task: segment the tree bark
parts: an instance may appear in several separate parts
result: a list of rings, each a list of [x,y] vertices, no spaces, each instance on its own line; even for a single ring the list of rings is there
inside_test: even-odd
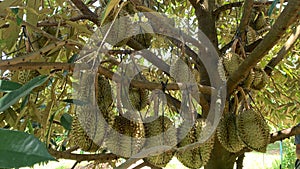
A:
[[[233,153],[231,153],[224,149],[216,137],[215,139],[215,143],[214,148],[212,151],[210,159],[206,166],[205,165],[204,169],[233,169],[233,167],[237,157],[237,155]]]

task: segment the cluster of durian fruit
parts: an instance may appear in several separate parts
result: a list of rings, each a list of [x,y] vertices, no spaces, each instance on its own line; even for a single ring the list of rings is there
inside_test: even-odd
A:
[[[248,44],[250,44],[256,41],[259,37],[259,36],[270,29],[268,18],[265,14],[266,13],[266,9],[263,7],[254,7],[251,12],[249,25],[247,29],[247,40]]]
[[[265,72],[259,65],[258,63],[248,74],[244,81],[242,83],[243,88],[248,89],[261,90],[267,83],[269,79],[268,75]],[[244,59],[238,54],[233,51],[230,51],[224,55],[220,61],[223,64],[219,64],[219,66],[223,66],[225,68],[218,71],[225,70],[225,76],[227,76],[223,78],[226,78],[233,75],[233,74],[239,67],[243,61]],[[223,72],[220,72],[220,74],[223,74]]]
[[[249,148],[252,150],[260,152],[266,152],[267,145],[269,144],[270,138],[270,133],[269,135],[270,130],[268,125],[263,116],[258,112],[253,109],[247,108],[249,109],[232,112],[227,111],[222,118],[217,128],[217,136],[219,141],[224,148],[230,152],[234,153],[238,152],[244,148]]]
[[[203,137],[202,129],[207,124],[202,120],[198,119],[190,128],[183,124],[177,128],[172,120],[166,116],[159,115],[157,116],[152,116],[142,119],[137,112],[128,111],[121,115],[117,115],[112,109],[113,105],[111,86],[108,79],[100,75],[99,75],[96,81],[98,88],[95,85],[96,90],[97,102],[100,113],[95,113],[96,111],[91,104],[80,106],[76,106],[76,112],[74,115],[70,137],[70,144],[79,146],[82,150],[90,152],[105,150],[124,158],[128,158],[144,150],[151,150],[157,148],[155,153],[145,157],[144,160],[158,167],[165,167],[175,155],[185,166],[192,168],[198,168],[206,164],[210,158],[211,150],[213,149],[214,137],[211,138],[198,148],[191,150],[179,152],[169,151],[157,151],[166,146],[171,147],[176,146],[180,148],[190,144],[198,142],[200,137]],[[146,107],[133,103],[138,99],[131,99],[132,105],[138,110],[144,109]],[[133,94],[135,98],[137,94],[143,95],[148,92],[142,92],[138,90],[129,91],[129,95]],[[85,79],[89,83],[89,79]]]

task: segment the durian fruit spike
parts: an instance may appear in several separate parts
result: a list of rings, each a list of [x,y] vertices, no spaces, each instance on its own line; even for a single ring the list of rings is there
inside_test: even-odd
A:
[[[190,70],[188,66],[182,59],[178,58],[175,62],[175,63],[170,66],[170,73],[171,77],[172,77],[177,81],[175,82],[184,83],[192,82],[196,81],[194,80],[195,78],[193,74]]]
[[[238,134],[241,139],[245,144],[248,147],[253,150],[261,152],[266,152],[267,145],[269,144],[270,138],[270,133],[269,135],[270,130],[268,125],[261,114],[258,113],[253,110],[249,109],[242,112],[238,115],[237,120],[237,126]]]
[[[146,140],[144,148],[146,149],[153,148],[161,146],[168,146],[172,147],[176,145],[177,141],[177,135],[176,137],[177,132],[175,127],[170,119],[164,116],[155,117],[153,116],[145,119],[144,121],[146,137]],[[165,167],[169,162],[172,158],[174,154],[173,152],[162,152],[161,154],[148,157],[147,156],[144,160],[158,167]]]
[[[187,167],[191,168],[196,169],[200,168],[201,166],[205,166],[208,161],[210,158],[211,150],[213,149],[214,141],[214,137],[211,137],[210,139],[205,142],[197,148],[190,150],[184,151],[180,151],[175,154],[177,158],[181,163]],[[195,123],[184,138],[182,140],[178,140],[179,142],[178,147],[183,147],[190,144],[195,143],[199,141],[200,137],[202,137],[207,133],[202,133],[205,125],[202,119],[197,119]],[[178,130],[179,138],[183,135],[185,135],[188,129],[184,127],[186,125],[182,125]]]
[[[148,99],[149,93],[150,92],[146,89],[134,88],[131,84],[129,87],[129,98],[130,102],[133,107],[134,108],[139,111],[143,109],[147,106],[149,98]],[[135,80],[146,80],[144,76],[140,73],[133,78]]]
[[[112,128],[109,132],[108,134],[105,142],[108,149],[108,150],[117,155],[121,157],[128,158],[138,153],[142,148],[144,144],[145,139],[145,132],[143,123],[136,113],[126,112],[124,116],[116,116]]]
[[[231,52],[228,53],[224,55],[223,60],[223,64],[225,68],[225,70],[228,74],[230,76],[237,70],[239,66],[242,62],[243,60],[239,55],[231,51]]]
[[[259,68],[254,68],[254,77],[251,87],[252,89],[259,90],[263,89],[268,82],[268,78],[269,80],[268,76],[263,69]]]
[[[221,144],[226,150],[230,152],[235,153],[243,149],[245,146],[241,139],[239,137],[237,131],[236,124],[235,119],[236,121],[236,116],[232,113],[226,113],[222,118],[217,128],[217,135],[218,139]]]

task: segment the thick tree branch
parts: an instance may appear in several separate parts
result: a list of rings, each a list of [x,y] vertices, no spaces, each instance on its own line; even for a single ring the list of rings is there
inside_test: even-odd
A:
[[[264,70],[270,77],[272,71],[273,71],[275,67],[286,55],[292,48],[295,43],[298,39],[300,34],[300,25],[298,25],[295,30],[294,32],[289,38],[281,49],[274,58],[271,59],[271,60],[266,66]]]
[[[89,16],[89,20],[96,24],[97,25],[101,24],[100,23],[98,19],[98,18],[97,14],[93,13],[81,0],[71,0],[76,7],[81,11],[83,15]]]
[[[274,24],[272,28],[262,41],[254,50],[244,61],[239,67],[237,71],[234,72],[232,76],[230,76],[227,82],[227,87],[228,97],[232,93],[239,83],[245,78],[247,73],[262,59],[265,55],[280,39],[290,25],[297,20],[298,14],[300,10],[300,1],[298,0],[289,0],[289,2]]]
[[[286,129],[279,131],[276,132],[271,134],[271,138],[270,143],[274,143],[274,142],[282,140],[296,135],[300,134],[300,126],[294,126],[294,127]]]
[[[64,21],[60,22],[62,23],[57,22],[43,21],[38,23],[37,22],[37,27],[45,27],[52,26],[56,26],[60,25],[61,26],[65,26],[66,24],[66,22]],[[75,22],[73,21],[84,20],[94,20],[95,18],[93,16],[89,15],[80,15],[73,17],[67,20],[71,21]]]
[[[64,151],[58,151],[50,148],[48,151],[51,155],[58,159],[62,158],[64,159],[68,159],[75,160],[79,162],[84,161],[92,161],[96,160],[101,162],[102,163],[110,162],[110,161],[118,159],[118,157],[116,155],[112,154],[75,154],[70,152]]]

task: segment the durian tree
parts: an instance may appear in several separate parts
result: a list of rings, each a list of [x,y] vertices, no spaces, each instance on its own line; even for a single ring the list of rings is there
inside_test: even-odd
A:
[[[0,5],[0,125],[1,141],[7,145],[0,147],[0,159],[4,157],[5,152],[14,152],[16,156],[23,153],[23,159],[9,165],[0,162],[0,166],[5,168],[27,166],[39,162],[61,158],[76,160],[75,166],[78,162],[89,161],[91,166],[127,168],[139,160],[143,161],[136,168],[147,166],[154,168],[164,168],[174,156],[185,166],[190,168],[221,169],[232,169],[236,162],[237,168],[243,168],[244,153],[252,151],[265,152],[267,145],[300,133],[300,127],[295,126],[300,120],[299,111],[300,99],[300,37],[300,0],[292,0],[257,1],[251,0],[240,1],[232,0],[191,0],[187,1],[163,0],[127,0],[67,0],[1,0]],[[198,141],[205,134],[203,129],[214,123],[208,120],[210,109],[220,109],[220,121],[209,137],[203,143]],[[156,154],[135,158],[129,158],[145,149],[156,145],[173,147],[169,150],[155,149]],[[211,96],[217,94],[218,84],[224,91],[217,106]],[[215,52],[215,60],[206,53],[205,48],[208,43]],[[215,83],[208,70],[212,68],[219,80]],[[196,91],[184,86],[191,83],[197,87]],[[186,125],[185,118],[193,120],[190,126]],[[29,158],[39,153],[40,159]],[[5,159],[11,159],[15,155],[7,155]],[[92,76],[87,76],[82,72],[90,72]],[[175,31],[177,36],[167,36]],[[147,139],[155,136],[160,136],[155,139]],[[95,51],[94,46],[101,49]],[[28,142],[22,142],[26,137]],[[33,143],[39,146],[32,147]],[[122,87],[124,78],[126,82]],[[126,63],[131,63],[129,68]]]

